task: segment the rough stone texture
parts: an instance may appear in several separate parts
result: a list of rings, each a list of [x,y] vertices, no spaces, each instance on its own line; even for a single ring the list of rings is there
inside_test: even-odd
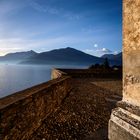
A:
[[[91,77],[96,78],[113,78],[117,79],[115,78],[119,79],[122,78],[122,70],[118,70],[106,69],[62,69],[58,68],[60,69],[54,69],[52,72],[52,78],[56,78],[62,76],[69,75],[74,78],[80,78],[78,77],[83,78]]]
[[[71,90],[72,89],[71,85],[71,81],[70,77],[64,77],[54,80],[48,82],[31,88],[9,96],[1,99],[0,102],[0,139],[3,140],[28,140],[30,135],[41,125],[43,120],[49,115],[53,112],[54,112],[64,99]]]
[[[139,138],[134,137],[133,134],[129,133],[130,132],[125,130],[127,129],[121,127],[121,125],[119,125],[115,122],[111,120],[110,119],[109,124],[110,130],[112,131],[109,135],[109,139],[112,140],[139,140]],[[122,122],[124,121],[122,120],[121,120]],[[119,121],[118,119],[117,121]]]
[[[97,74],[96,82],[100,78],[98,77],[105,78],[106,81],[110,77],[121,77],[121,71],[105,71],[101,75],[100,72],[91,70],[68,70],[64,69],[69,72],[67,73],[64,71],[57,69],[53,69],[52,76],[53,80],[14,94],[1,99],[0,100],[0,139],[5,140],[27,140],[32,138],[30,137],[38,131],[35,130],[41,130],[43,137],[47,130],[52,135],[56,135],[55,130],[63,125],[58,125],[57,120],[62,119],[68,119],[65,123],[63,130],[63,126],[60,131],[57,132],[57,136],[62,135],[61,131],[65,131],[65,126],[70,133],[68,137],[72,135],[76,138],[81,136],[86,135],[90,137],[97,137],[97,133],[99,132],[103,134],[101,137],[106,137],[107,139],[107,134],[104,132],[107,132],[107,123],[109,118],[110,110],[108,102],[104,97],[109,97],[112,93],[105,89],[90,83],[90,89],[88,89],[86,83],[83,83],[86,77],[92,77],[94,80]],[[79,77],[82,85],[78,88],[76,82],[72,82],[72,78],[67,75],[74,77]],[[72,88],[76,88],[72,94],[72,98],[66,98],[69,94]],[[77,116],[72,123],[68,120],[72,115]],[[46,123],[49,128],[42,131],[42,129],[37,129],[45,125]],[[79,112],[80,116],[79,116],[70,113],[75,107],[75,114]],[[89,119],[92,110],[95,111],[91,117],[91,119]],[[77,121],[81,121],[79,125],[82,127],[77,126]],[[94,134],[95,130],[99,128],[100,130]],[[69,116],[65,116],[65,112],[66,110]],[[94,93],[91,89],[91,87],[94,87]],[[116,104],[117,99],[112,105],[117,105]],[[89,108],[89,111],[86,116],[85,114]],[[80,92],[77,92],[77,88],[79,90],[80,87]],[[99,93],[95,94],[98,90],[99,88]],[[61,109],[57,109],[59,105]],[[102,125],[106,127],[98,127]],[[93,132],[93,133],[90,133],[90,129]],[[83,116],[81,119],[81,112]],[[93,96],[93,102],[91,99]],[[62,114],[58,114],[61,112],[62,110]],[[64,138],[65,136],[64,132],[63,134]],[[85,82],[90,82],[89,80]],[[67,101],[64,103],[65,99]],[[74,103],[73,107],[71,105]],[[83,128],[81,131],[81,127]],[[36,137],[33,138],[36,139]]]
[[[109,122],[109,139],[112,140],[139,140],[140,138],[140,117],[133,114],[125,110],[118,107],[119,108],[114,109],[111,115],[111,118]]]
[[[67,75],[68,74],[60,70],[55,68],[55,70],[54,68],[51,72],[51,79],[54,79],[59,78],[63,75]]]
[[[123,0],[123,49],[125,52],[126,53],[130,53],[132,51],[138,50],[140,51],[140,22],[140,1],[138,0]]]
[[[110,80],[104,80],[104,79],[101,81],[96,81],[92,83],[94,84],[101,87],[105,89],[109,92],[115,93],[113,94],[115,95],[122,96],[122,84],[121,80],[113,79],[112,81]]]
[[[112,140],[139,140],[140,138],[140,86],[140,0],[123,0],[123,101],[118,103],[118,108],[117,108],[112,111],[111,118],[109,122],[109,139]]]
[[[124,0],[123,3],[123,38],[123,62],[124,86],[124,91],[123,100],[124,100],[130,103],[140,106],[140,0]]]
[[[134,51],[130,52],[130,54],[128,54],[124,52],[124,81],[123,96],[123,100],[124,100],[135,105],[140,106],[140,51]]]
[[[86,78],[73,78],[72,82],[73,88],[69,95],[60,106],[58,110],[53,114],[45,119],[43,125],[35,131],[30,139],[31,140],[42,140],[44,137],[44,140],[95,140],[93,139],[100,140],[107,140],[107,130],[108,123],[110,116],[110,112],[113,106],[110,106],[110,102],[105,99],[108,98],[113,98],[114,92],[105,89],[106,86],[109,90],[109,88],[114,87],[116,86],[116,79]],[[105,83],[104,82],[104,86],[100,87],[100,82],[102,81],[107,82],[111,81],[112,85],[107,84],[105,87]],[[121,80],[117,82],[118,83],[118,87],[123,85]],[[93,83],[97,81],[96,85]],[[118,100],[114,103],[115,104]]]
[[[133,114],[138,115],[136,116],[140,116],[140,106],[135,106],[131,104],[127,103],[129,102],[120,101],[118,103],[117,101],[117,106],[122,108],[132,113]]]

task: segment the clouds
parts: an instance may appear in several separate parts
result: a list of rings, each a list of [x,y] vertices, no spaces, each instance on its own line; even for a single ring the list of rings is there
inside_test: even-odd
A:
[[[106,48],[100,48],[96,47],[93,49],[88,49],[82,50],[85,52],[92,55],[97,56],[101,56],[105,54],[110,54],[114,53],[114,52]]]
[[[0,39],[0,55],[4,55],[10,52],[13,52],[22,51],[26,48],[22,47],[22,46],[26,45],[25,41],[19,38],[9,38],[7,39]]]
[[[74,44],[78,44],[78,45],[82,43],[83,44],[87,44],[87,42],[91,42],[92,38],[85,38],[77,37],[77,38],[70,36],[62,36],[60,37],[45,38],[39,39],[34,39],[30,38],[30,39],[24,37],[18,38],[6,38],[0,39],[0,49],[1,55],[4,55],[11,52],[19,51],[23,51],[34,50],[38,52],[51,50],[54,49],[60,48],[64,48],[68,46],[74,47],[75,49],[76,45]],[[82,42],[81,40],[82,38]]]
[[[29,3],[31,7],[40,12],[45,12],[46,14],[46,12],[51,14],[55,14],[55,15],[59,14],[59,13],[58,9],[57,9],[46,4],[46,5],[39,4],[38,2],[34,0],[30,0]]]
[[[29,5],[35,10],[39,12],[50,14],[54,16],[61,17],[59,18],[64,18],[68,20],[78,20],[82,18],[82,15],[80,13],[76,13],[70,10],[66,9],[62,6],[59,7],[54,4],[50,3],[50,1],[49,1],[42,3],[40,1],[34,0],[29,0]],[[58,0],[56,0],[52,2],[55,3],[57,2],[54,2]]]
[[[86,45],[94,39],[92,38],[85,38],[77,37],[77,38],[70,36],[60,36],[62,37],[57,37],[42,39],[28,39],[24,37],[20,38],[14,38],[0,39],[0,55],[4,55],[8,53],[15,52],[25,51],[34,50],[38,52],[47,51],[54,49],[63,48],[70,46],[71,47],[76,48],[79,44],[80,46],[80,47],[76,49],[78,49],[86,53],[96,56],[100,56],[104,54],[113,53],[115,53],[106,48],[100,48],[97,43],[95,43],[92,49],[81,49],[85,47],[80,45],[81,44],[82,44]],[[77,45],[77,46],[75,45],[76,43]],[[38,47],[39,46],[41,47]]]
[[[96,52],[105,53],[112,53],[112,51],[106,48],[100,48],[102,49],[97,49]]]
[[[108,54],[113,53],[110,49],[103,47],[102,49],[99,44],[98,46],[97,42],[96,44],[95,42],[93,46],[91,49],[87,49],[83,50],[85,52],[92,55],[97,56],[101,56],[105,54]]]
[[[20,38],[7,38],[0,39],[0,55],[4,55],[11,52],[15,52],[26,51],[33,50],[39,52],[52,50],[53,49],[64,48],[69,46],[80,50],[86,53],[96,56],[101,56],[105,54],[113,53],[117,53],[116,51],[114,52],[107,48],[102,48],[96,43],[91,47],[93,48],[85,49],[84,50],[84,46],[90,46],[90,43],[88,43],[93,41],[93,39],[92,37],[86,38],[82,37],[68,36],[62,36],[60,37],[45,38],[39,39],[34,39],[30,38],[30,39],[24,37]],[[76,46],[80,46],[79,48]]]
[[[84,51],[91,54],[101,55],[103,53],[109,53],[109,50],[116,51],[121,51],[121,25],[117,19],[120,17],[120,14],[113,10],[119,0],[114,2],[115,1],[107,2],[107,4],[102,0],[100,2],[96,2],[92,0],[74,0],[70,1],[62,0],[45,0],[1,0],[0,3],[0,50],[1,54],[3,54],[15,51],[24,51],[32,49],[39,52],[41,51],[70,46],[71,47]],[[117,15],[119,16],[108,16],[108,14]],[[110,9],[107,8],[109,3],[112,3],[108,6],[113,8]]]

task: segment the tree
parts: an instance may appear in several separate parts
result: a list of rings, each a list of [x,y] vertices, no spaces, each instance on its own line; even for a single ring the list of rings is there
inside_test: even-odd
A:
[[[105,58],[104,65],[105,68],[110,68],[108,58]]]
[[[96,67],[96,69],[99,68],[100,68],[100,64],[96,63],[95,65],[92,65],[88,68],[91,69],[95,69]]]

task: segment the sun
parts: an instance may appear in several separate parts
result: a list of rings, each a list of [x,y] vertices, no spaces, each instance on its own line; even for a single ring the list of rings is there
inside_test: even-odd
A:
[[[95,43],[94,46],[96,49],[98,46],[98,44]]]

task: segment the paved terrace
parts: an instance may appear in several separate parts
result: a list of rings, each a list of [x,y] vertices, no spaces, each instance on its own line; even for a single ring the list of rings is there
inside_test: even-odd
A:
[[[72,80],[72,84],[73,88],[69,95],[67,96],[55,113],[52,114],[43,121],[43,125],[36,130],[32,135],[30,139],[33,140],[74,140],[72,139],[82,140],[80,139],[87,140],[93,139],[100,140],[106,140],[107,138],[108,123],[110,116],[111,109],[115,107],[117,101],[121,100],[122,94],[122,83],[121,79],[111,78],[112,79],[96,78],[73,78]]]

